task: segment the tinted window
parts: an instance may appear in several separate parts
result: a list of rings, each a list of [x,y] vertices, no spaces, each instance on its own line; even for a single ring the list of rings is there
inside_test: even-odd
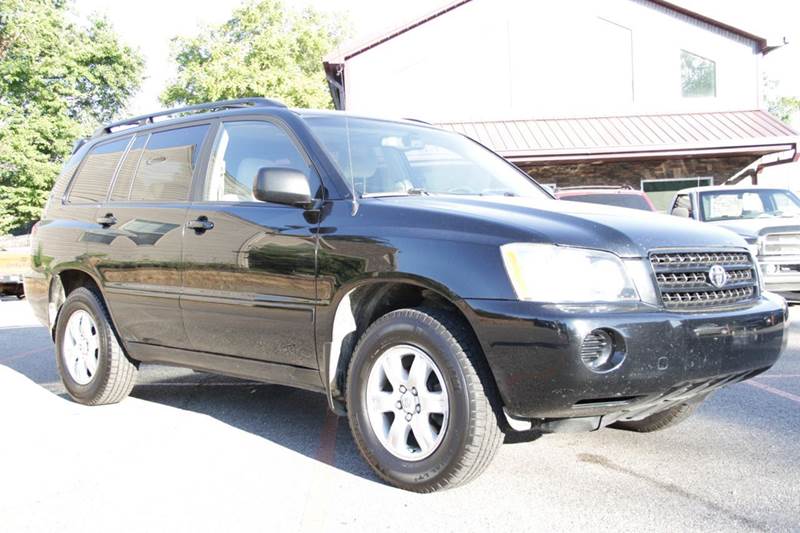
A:
[[[652,209],[644,197],[638,195],[630,194],[580,194],[582,195],[568,196],[563,197],[564,200],[581,202],[602,204],[620,207],[651,211]]]
[[[132,180],[135,173],[147,139],[147,135],[136,137],[121,165],[110,197],[111,201],[123,201],[128,199]]]
[[[200,125],[155,133],[151,135],[143,151],[139,161],[130,195],[130,201],[184,201],[188,200],[192,177],[197,160],[208,125]]]
[[[105,199],[111,179],[122,155],[130,140],[130,136],[116,141],[99,145],[90,150],[80,168],[71,188],[68,199],[70,203],[96,203]]]
[[[254,178],[261,167],[285,167],[297,169],[311,177],[311,171],[305,159],[285,131],[271,122],[225,122],[219,131],[207,181],[206,199],[214,201],[253,201],[252,189]]]

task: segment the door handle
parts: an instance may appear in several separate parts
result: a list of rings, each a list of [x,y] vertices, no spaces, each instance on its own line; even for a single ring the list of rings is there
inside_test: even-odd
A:
[[[96,221],[98,224],[105,228],[115,225],[117,222],[117,220],[112,213],[107,213],[105,216],[96,218]]]
[[[202,233],[206,231],[210,230],[214,228],[214,223],[205,216],[201,216],[194,220],[187,222],[187,227],[194,230],[198,233]]]

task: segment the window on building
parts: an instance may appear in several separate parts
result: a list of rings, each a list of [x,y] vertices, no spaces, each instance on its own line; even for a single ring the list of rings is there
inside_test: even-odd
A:
[[[109,185],[122,155],[130,140],[130,136],[115,141],[95,146],[86,156],[70,190],[68,199],[69,203],[97,203],[105,199]]]
[[[305,159],[286,132],[274,124],[262,121],[225,122],[220,129],[216,142],[216,146],[210,168],[206,195],[206,199],[213,201],[254,201],[252,191],[254,179],[259,169],[265,167],[283,167],[297,169],[311,177],[311,171]]]
[[[683,50],[681,52],[681,85],[683,97],[716,97],[716,65],[714,61]]]
[[[150,136],[140,158],[130,194],[130,201],[188,201],[193,173],[208,125],[200,125],[155,133]]]

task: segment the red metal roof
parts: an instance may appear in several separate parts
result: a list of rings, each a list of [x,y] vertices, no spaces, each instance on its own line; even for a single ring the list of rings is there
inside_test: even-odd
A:
[[[627,159],[700,155],[726,155],[749,154],[760,155],[794,149],[797,142],[797,133],[768,113],[761,110],[744,111],[617,116],[574,118],[483,121],[441,123],[437,126],[467,135],[511,160],[523,162],[605,159]]]

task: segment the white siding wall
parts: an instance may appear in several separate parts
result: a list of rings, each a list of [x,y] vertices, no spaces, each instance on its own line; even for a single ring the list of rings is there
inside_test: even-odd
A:
[[[751,41],[681,15],[677,15],[644,0],[565,0],[545,3],[516,0],[475,0],[348,60],[345,69],[347,109],[355,112],[420,118],[433,121],[531,117],[564,116],[752,109],[759,108],[759,55]],[[717,98],[685,98],[681,97],[680,58],[681,48],[716,61]]]

